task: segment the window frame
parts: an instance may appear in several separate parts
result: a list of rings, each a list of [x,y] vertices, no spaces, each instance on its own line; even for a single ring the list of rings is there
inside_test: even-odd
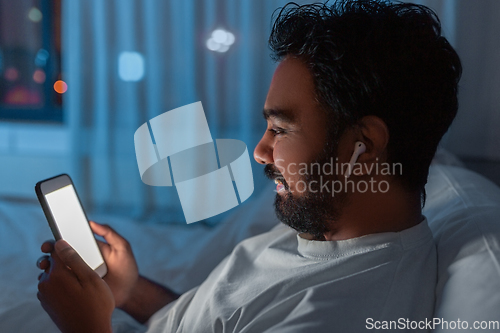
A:
[[[57,60],[48,60],[45,67],[46,77],[42,90],[45,97],[43,107],[39,108],[7,107],[0,103],[0,121],[32,122],[63,123],[63,107],[56,104],[53,87],[54,82],[52,81],[56,76],[57,67],[61,68],[61,54]],[[42,48],[49,51],[50,57],[54,57],[57,53],[55,45],[55,31],[53,18],[54,12],[53,6],[57,3],[60,7],[62,2],[50,0],[39,0],[39,8],[42,13],[43,17],[41,24],[42,30]],[[62,11],[59,8],[59,13]],[[59,66],[55,63],[59,63]]]

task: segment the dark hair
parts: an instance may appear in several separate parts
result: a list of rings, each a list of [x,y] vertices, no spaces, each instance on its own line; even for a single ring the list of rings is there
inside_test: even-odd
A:
[[[458,108],[457,91],[462,69],[458,55],[442,34],[438,16],[430,9],[424,6],[406,3],[391,3],[384,1],[352,1],[348,0],[327,4],[298,5],[292,2],[283,7],[276,18],[269,40],[274,59],[278,61],[289,55],[299,58],[308,66],[313,76],[317,98],[328,114],[331,137],[330,143],[336,146],[341,135],[348,128],[357,124],[363,116],[372,115],[380,117],[388,126],[390,138],[388,145],[388,163],[402,163],[403,171],[399,178],[407,190],[414,191],[420,190],[424,197],[429,167],[440,140],[454,119]]]

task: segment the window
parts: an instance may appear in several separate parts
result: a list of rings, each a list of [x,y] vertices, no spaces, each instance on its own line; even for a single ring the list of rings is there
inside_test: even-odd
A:
[[[0,120],[62,122],[62,94],[65,90],[65,83],[61,81],[61,63],[60,59],[61,43],[61,0],[0,0]]]

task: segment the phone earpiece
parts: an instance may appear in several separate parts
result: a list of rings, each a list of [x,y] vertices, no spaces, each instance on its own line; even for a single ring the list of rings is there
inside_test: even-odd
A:
[[[354,151],[349,162],[348,168],[347,169],[345,175],[346,178],[350,177],[353,168],[359,156],[365,152],[366,150],[366,146],[363,142],[359,141],[356,141]]]

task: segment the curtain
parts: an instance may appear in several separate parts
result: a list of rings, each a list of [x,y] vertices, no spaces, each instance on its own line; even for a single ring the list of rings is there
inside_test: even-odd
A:
[[[287,2],[279,0],[208,0],[204,1],[188,0],[74,0],[63,2],[63,76],[69,88],[64,97],[65,121],[70,128],[72,141],[72,176],[86,208],[94,211],[122,213],[148,221],[170,222],[183,221],[181,206],[174,187],[152,187],[141,183],[135,156],[133,135],[136,129],[151,118],[178,107],[198,101],[202,102],[213,138],[229,138],[243,140],[246,144],[251,155],[265,128],[261,113],[268,87],[275,67],[267,45],[273,11]],[[212,33],[218,27],[234,33],[235,41],[225,53],[211,51],[205,46]],[[136,57],[135,67],[139,67],[139,73],[126,73],[133,80],[124,81],[120,61],[131,54]],[[257,193],[263,178],[262,168],[252,161]]]
[[[99,211],[119,212],[143,219],[165,222],[183,221],[182,210],[174,187],[150,187],[141,182],[135,158],[133,135],[136,129],[146,121],[166,111],[198,101],[202,101],[213,138],[231,138],[245,141],[251,154],[265,127],[260,114],[275,65],[270,59],[267,44],[273,11],[288,2],[284,0],[74,0],[63,2],[63,75],[69,86],[64,98],[65,120],[72,132],[72,175],[87,208]],[[500,120],[499,103],[500,71],[498,66],[500,42],[496,35],[499,30],[500,1],[492,0],[475,1],[465,0],[418,0],[437,11],[442,21],[444,34],[457,49],[463,61],[464,75],[461,82],[459,114],[444,143],[446,148],[459,155],[500,159]],[[125,81],[120,77],[120,57],[125,54],[139,55],[144,73],[139,80]],[[226,53],[211,51],[205,45],[212,32],[219,27],[234,33],[235,42]],[[252,160],[256,194],[264,181],[261,168]]]

